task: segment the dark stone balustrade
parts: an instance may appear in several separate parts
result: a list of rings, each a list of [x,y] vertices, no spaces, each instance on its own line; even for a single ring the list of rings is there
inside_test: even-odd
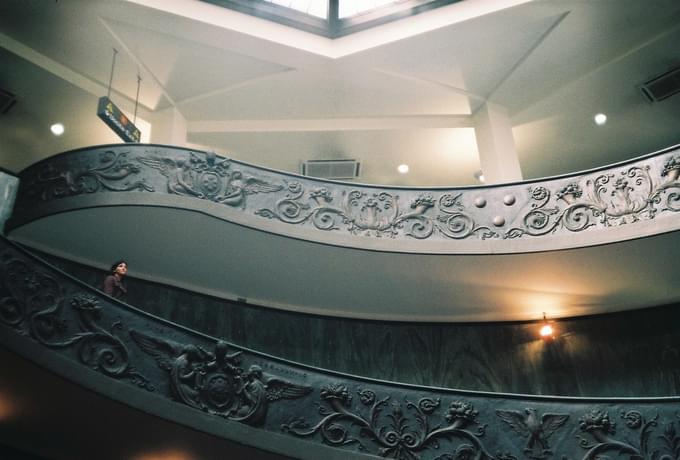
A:
[[[358,455],[404,459],[562,459],[581,458],[585,460],[618,457],[657,460],[678,458],[680,439],[680,398],[620,399],[553,398],[469,392],[403,385],[366,379],[298,365],[235,346],[175,325],[113,300],[59,272],[3,239],[0,244],[0,340],[5,346],[85,386],[170,419],[178,419],[187,424],[247,443],[253,432],[267,434],[258,441],[276,443],[278,450],[298,458],[348,458]],[[68,373],[63,369],[76,367],[80,371]]]

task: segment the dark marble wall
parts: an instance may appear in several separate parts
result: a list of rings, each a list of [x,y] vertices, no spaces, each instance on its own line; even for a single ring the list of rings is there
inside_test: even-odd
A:
[[[168,320],[249,348],[301,363],[352,374],[399,382],[472,390],[530,394],[584,396],[675,396],[680,394],[680,327],[680,311],[677,305],[615,314],[558,321],[559,335],[554,341],[543,341],[537,337],[538,323],[432,324],[354,320],[299,314],[232,302],[131,278],[127,281],[129,290],[128,303]],[[100,286],[104,276],[103,272],[52,257],[44,256],[56,266],[93,286]]]

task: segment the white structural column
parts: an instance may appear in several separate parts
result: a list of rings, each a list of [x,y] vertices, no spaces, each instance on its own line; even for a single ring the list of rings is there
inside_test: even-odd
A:
[[[186,146],[187,142],[187,122],[184,116],[174,107],[170,107],[154,113],[151,118],[151,143],[157,143],[178,146]]]
[[[474,116],[475,132],[481,167],[487,184],[493,184],[519,181],[523,178],[515,146],[511,123],[506,110],[501,106],[487,102],[478,109]]]

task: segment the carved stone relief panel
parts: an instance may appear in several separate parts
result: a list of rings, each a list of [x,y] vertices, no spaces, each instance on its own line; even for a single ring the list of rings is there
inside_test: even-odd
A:
[[[159,397],[196,413],[196,422],[214,416],[214,423],[241,423],[299,444],[281,445],[290,456],[314,459],[323,455],[314,446],[326,446],[351,454],[365,453],[384,458],[449,460],[574,459],[592,460],[610,458],[662,460],[678,459],[680,440],[680,398],[607,400],[552,398],[468,392],[381,382],[295,365],[200,334],[146,314],[76,282],[0,238],[0,343],[31,360],[36,357],[26,350],[41,348],[40,359],[53,363],[52,370],[60,374],[61,364],[66,361],[81,368],[82,372],[61,372],[65,377],[113,397],[134,393],[133,402],[152,395],[155,402]],[[174,409],[158,414],[172,419]],[[221,430],[228,437],[233,430]],[[192,424],[191,417],[182,422]]]
[[[169,147],[125,145],[74,151],[42,161],[23,172],[13,225],[21,225],[23,212],[62,198],[99,194],[102,206],[106,205],[106,194],[140,192],[151,198],[160,194],[194,199],[196,210],[242,224],[300,238],[358,247],[369,246],[374,249],[400,250],[400,241],[407,243],[409,252],[465,252],[466,242],[489,241],[501,250],[518,251],[517,242],[576,234],[599,234],[597,243],[607,242],[607,228],[633,226],[628,238],[647,235],[644,221],[675,216],[680,208],[680,155],[677,150],[671,150],[596,172],[544,181],[493,187],[416,189],[367,186],[324,181],[266,170],[220,157],[216,154]],[[179,200],[177,206],[195,206]]]

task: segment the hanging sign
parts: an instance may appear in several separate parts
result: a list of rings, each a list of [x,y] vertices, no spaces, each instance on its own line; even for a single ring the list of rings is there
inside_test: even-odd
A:
[[[141,132],[107,96],[102,96],[99,100],[97,113],[98,117],[104,121],[120,138],[126,142],[140,143]]]

